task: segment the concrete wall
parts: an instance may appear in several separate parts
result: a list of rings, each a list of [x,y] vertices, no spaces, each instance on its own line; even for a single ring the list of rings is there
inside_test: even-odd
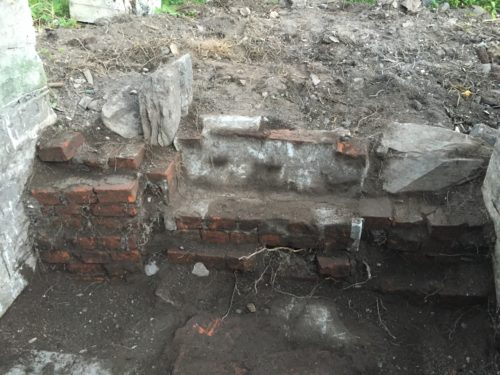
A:
[[[31,250],[32,246],[31,241],[28,237],[28,221],[23,208],[22,197],[24,187],[30,175],[35,152],[36,139],[40,129],[55,122],[56,118],[47,101],[46,79],[41,61],[38,57],[35,48],[35,36],[27,0],[2,0],[0,4],[0,137],[2,141],[0,145],[0,299],[0,317],[6,310],[26,285],[25,270],[34,267],[35,261]]]

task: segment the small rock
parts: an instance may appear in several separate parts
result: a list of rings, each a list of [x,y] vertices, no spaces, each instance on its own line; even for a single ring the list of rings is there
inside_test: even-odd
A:
[[[243,8],[240,8],[239,11],[240,15],[244,16],[242,17],[247,17],[251,14],[251,10],[247,7]]]
[[[481,16],[487,13],[485,9],[484,9],[480,6],[476,5],[472,5],[472,14],[476,16]]]
[[[246,80],[240,79],[239,81],[242,86],[245,86],[246,84]]]
[[[100,104],[98,100],[94,100],[90,102],[87,107],[90,110],[92,110],[97,112],[101,110]]]
[[[450,4],[447,2],[440,4],[439,11],[441,12],[445,12],[449,10],[450,8]]]
[[[275,11],[271,11],[269,16],[272,20],[273,19],[279,18],[279,13]]]
[[[484,63],[486,64],[481,64],[481,72],[483,75],[487,75],[490,74],[491,70],[491,64],[489,63]]]
[[[199,262],[197,262],[193,267],[192,274],[199,277],[205,277],[209,276],[209,271],[203,263]]]
[[[235,312],[238,314],[242,314],[243,311],[242,310],[238,308],[237,310],[236,308]]]
[[[137,95],[138,93],[138,91],[134,89],[135,90],[131,90],[130,93],[132,95]]]
[[[172,43],[171,43],[169,47],[170,48],[170,52],[175,56],[178,56],[180,52],[178,46],[176,44]]]
[[[311,73],[310,76],[312,82],[314,86],[317,86],[321,81],[318,76],[313,73]]]
[[[251,303],[250,303],[246,306],[248,310],[251,313],[255,313],[257,310],[255,304]]]
[[[142,70],[144,70],[142,71],[146,73],[149,72],[149,69],[145,67],[144,66]]]
[[[406,9],[409,13],[416,13],[421,10],[422,3],[421,0],[404,0],[401,2],[401,6]]]
[[[84,76],[87,82],[91,85],[95,84],[94,83],[93,77],[89,69],[87,68],[86,67],[83,71]]]
[[[85,109],[85,110],[89,108],[89,105],[93,102],[93,98],[92,98],[88,96],[83,96],[80,100],[78,104],[81,108]]]
[[[155,261],[150,261],[149,263],[145,265],[145,272],[146,276],[152,276],[156,274],[159,270],[159,268],[156,263]]]
[[[492,128],[485,124],[479,123],[480,124],[475,124],[472,128],[469,134],[470,136],[482,139],[484,141],[492,146],[494,146],[496,142],[498,133],[496,129]]]
[[[27,342],[30,344],[31,344],[37,341],[37,337],[34,337]]]

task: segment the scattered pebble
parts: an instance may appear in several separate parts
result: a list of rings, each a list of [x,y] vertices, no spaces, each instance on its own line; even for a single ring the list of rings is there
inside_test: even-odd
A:
[[[37,341],[37,337],[35,337],[31,339],[27,342],[30,344],[32,344]]]
[[[156,261],[152,260],[154,261],[151,261],[145,265],[145,272],[146,276],[152,276],[156,274],[159,270],[159,268],[156,263]]]
[[[314,86],[317,86],[321,81],[318,76],[313,73],[311,73],[310,76],[312,82]]]
[[[250,303],[246,306],[248,310],[251,313],[255,313],[257,310],[255,304],[251,303]]]
[[[209,276],[209,271],[203,263],[199,262],[196,262],[193,267],[192,274],[199,277],[205,277]]]

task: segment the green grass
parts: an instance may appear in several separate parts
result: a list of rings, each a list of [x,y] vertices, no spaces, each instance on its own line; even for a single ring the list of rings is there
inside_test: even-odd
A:
[[[448,0],[448,2],[452,8],[465,8],[470,7],[474,5],[479,6],[486,10],[492,17],[496,18],[497,12],[500,11],[500,1],[496,0]]]
[[[181,8],[187,5],[194,4],[205,4],[208,0],[162,0],[162,4],[161,8],[156,9],[155,13],[160,14],[168,14],[174,16],[182,15],[191,17],[196,16],[196,12],[193,12],[193,10],[182,11]]]
[[[33,19],[35,25],[39,27],[76,27],[78,22],[70,17],[69,8],[69,0],[29,0],[29,4]]]

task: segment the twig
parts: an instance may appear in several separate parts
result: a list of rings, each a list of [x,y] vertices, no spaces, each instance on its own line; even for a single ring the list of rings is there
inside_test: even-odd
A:
[[[223,321],[228,317],[233,305],[234,297],[236,292],[238,292],[239,295],[239,291],[237,285],[237,276],[235,271],[234,273],[234,286],[231,297],[229,306],[226,312],[222,318],[221,317],[221,321]]]
[[[302,248],[300,249],[295,249],[287,247],[279,247],[271,248],[263,247],[248,255],[237,258],[240,260],[247,260],[255,256],[264,252],[265,252],[288,251],[294,253],[305,251],[306,250]]]
[[[387,326],[383,321],[380,313],[379,298],[377,298],[376,301],[378,317],[379,321],[379,325],[383,328],[392,339],[396,340],[396,337],[392,334]],[[381,305],[381,302],[380,303]]]

